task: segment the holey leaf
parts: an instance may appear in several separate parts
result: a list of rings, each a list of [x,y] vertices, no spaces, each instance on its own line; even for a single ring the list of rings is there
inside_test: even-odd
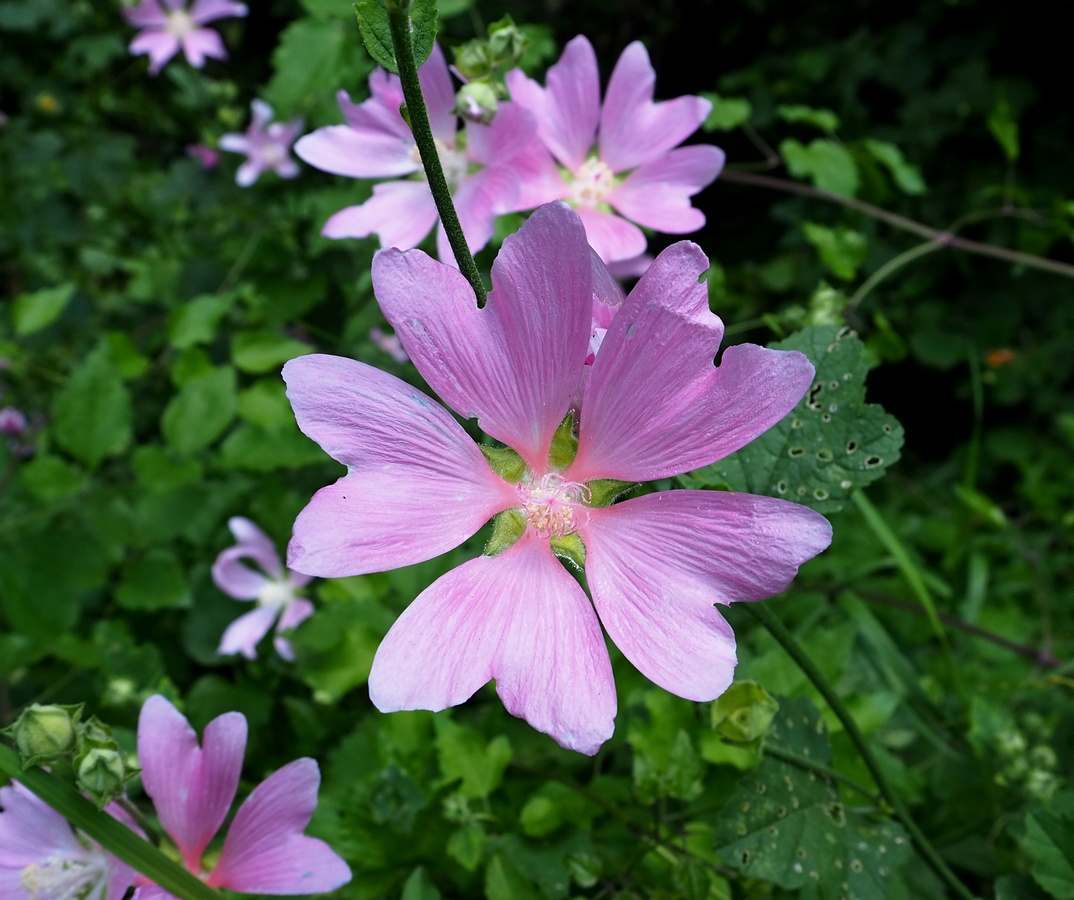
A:
[[[867,368],[860,339],[848,329],[833,325],[816,325],[770,346],[782,350],[800,350],[816,365],[815,380],[798,406],[779,423],[742,449],[713,464],[679,477],[685,487],[714,487],[778,497],[801,503],[825,514],[841,510],[852,491],[880,478],[887,466],[897,462],[904,435],[900,423],[878,405],[864,403]]]
[[[714,835],[717,852],[724,862],[739,869],[745,877],[771,882],[785,889],[801,889],[800,897],[818,900],[883,900],[897,893],[899,868],[910,856],[911,844],[901,825],[845,807],[833,782],[823,774],[768,755],[757,769],[743,778],[719,816]],[[830,766],[830,749],[822,716],[807,698],[782,701],[768,746],[777,746],[822,766]]]

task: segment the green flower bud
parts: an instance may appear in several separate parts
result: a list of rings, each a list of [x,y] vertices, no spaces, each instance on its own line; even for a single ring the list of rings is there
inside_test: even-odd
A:
[[[471,81],[460,88],[456,95],[456,109],[462,117],[481,124],[488,124],[495,116],[498,109],[498,101],[495,89],[489,84],[483,81]]]
[[[530,40],[513,21],[509,15],[491,24],[488,28],[489,37],[488,42],[491,55],[497,66],[503,69],[510,69],[518,65],[530,44]]]
[[[133,773],[128,773],[121,754],[118,750],[107,747],[94,747],[87,750],[79,759],[77,765],[77,786],[86,793],[102,808],[113,799],[123,793],[124,785]]]
[[[474,39],[454,49],[455,69],[462,77],[468,80],[485,77],[492,72],[492,62],[489,56],[487,42],[478,39]]]
[[[734,682],[727,691],[714,702],[712,709],[712,725],[719,735],[729,742],[745,744],[760,740],[769,732],[779,707],[777,702],[760,684],[750,681]]]
[[[38,705],[34,704],[23,711],[18,720],[5,731],[12,736],[24,766],[34,766],[55,761],[71,753],[75,748],[77,740],[77,723],[83,706]]]

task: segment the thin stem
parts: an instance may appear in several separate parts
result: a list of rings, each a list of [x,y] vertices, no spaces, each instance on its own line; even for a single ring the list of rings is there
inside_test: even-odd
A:
[[[410,124],[438,213],[459,268],[473,289],[480,308],[486,303],[486,291],[476,264],[466,242],[451,196],[451,192],[443,172],[421,89],[413,48],[408,14],[394,4],[389,4],[389,20],[396,60]]]
[[[752,185],[811,197],[844,206],[903,230],[916,234],[928,240],[973,254],[987,256],[1069,277],[1074,279],[1074,265],[985,243],[958,237],[949,231],[932,228],[921,223],[860,200],[820,189],[806,184],[776,177],[745,172],[723,170],[718,181]]]
[[[842,783],[872,802],[874,806],[880,807],[882,798],[858,782],[842,774],[830,767],[782,748],[765,743],[763,750],[764,754],[810,772],[811,771]]]
[[[23,769],[17,754],[7,746],[0,745],[0,772],[21,783],[86,835],[166,891],[186,900],[222,900],[221,895],[198,878],[171,860],[125,825],[110,815],[99,810],[72,787],[40,768]]]
[[[975,900],[974,896],[951,870],[913,819],[898,793],[893,788],[853,717],[826,678],[774,613],[763,603],[742,604],[772,635],[819,691],[843,725],[848,736],[854,744],[882,795],[912,838],[921,853],[941,878],[964,900]]]
[[[937,241],[928,241],[917,245],[889,260],[874,272],[856,291],[847,304],[847,309],[856,309],[863,299],[879,284],[896,271],[916,259],[929,253],[941,249],[944,245]]]

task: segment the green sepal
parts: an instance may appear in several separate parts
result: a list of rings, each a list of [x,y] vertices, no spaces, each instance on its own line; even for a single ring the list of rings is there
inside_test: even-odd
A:
[[[526,472],[526,465],[518,453],[508,447],[496,448],[481,445],[480,448],[492,470],[507,482],[514,483],[520,483]]]
[[[592,507],[605,507],[610,505],[628,492],[638,487],[638,483],[621,481],[612,479],[601,479],[590,482],[586,485],[590,492],[590,496],[587,504]]]
[[[550,539],[550,544],[553,551],[556,556],[567,561],[580,570],[584,569],[586,556],[585,546],[577,532],[572,532],[562,537]]]
[[[573,412],[571,410],[563,420],[554,433],[550,449],[549,460],[550,466],[557,469],[564,469],[572,463],[577,453],[578,441],[574,434],[575,421]]]
[[[23,765],[28,768],[54,762],[75,752],[78,741],[78,722],[83,710],[83,704],[71,705],[48,705],[32,704],[25,709],[14,723],[0,732],[12,736]]]
[[[526,520],[520,511],[516,509],[509,509],[497,515],[493,521],[493,531],[483,552],[485,556],[492,557],[504,551],[516,543],[521,537],[525,530]]]

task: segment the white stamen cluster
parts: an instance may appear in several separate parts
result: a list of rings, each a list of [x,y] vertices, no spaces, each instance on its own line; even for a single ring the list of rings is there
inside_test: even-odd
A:
[[[603,202],[605,197],[615,186],[614,174],[608,165],[595,157],[591,157],[574,172],[571,187],[571,193],[568,199],[575,205],[593,207]]]
[[[543,476],[537,481],[519,484],[517,488],[527,523],[541,539],[561,538],[577,530],[577,513],[584,514],[585,502],[590,498],[590,490],[583,484],[567,481],[558,474],[550,473]]]
[[[102,850],[96,848],[87,850],[85,857],[76,859],[57,855],[41,864],[27,866],[20,872],[20,882],[31,900],[104,900],[107,893],[109,878],[109,866]]]
[[[181,39],[196,29],[197,25],[192,18],[185,10],[175,9],[168,13],[165,30],[170,33]]]

